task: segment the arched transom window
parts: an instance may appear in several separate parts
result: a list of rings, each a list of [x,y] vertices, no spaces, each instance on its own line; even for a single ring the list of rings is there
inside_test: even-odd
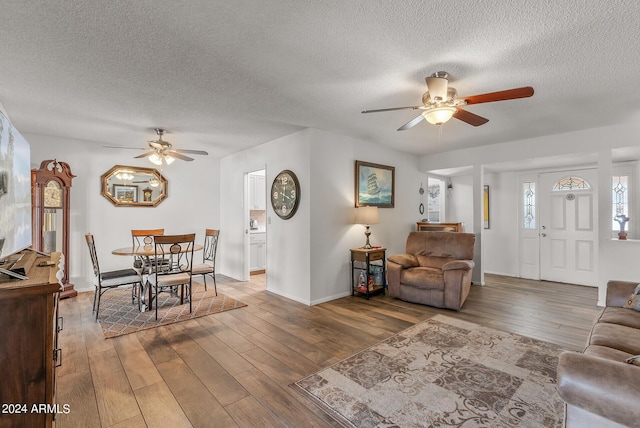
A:
[[[569,177],[564,177],[557,181],[553,186],[552,191],[582,190],[592,189],[588,182],[584,179],[580,177],[568,176]]]

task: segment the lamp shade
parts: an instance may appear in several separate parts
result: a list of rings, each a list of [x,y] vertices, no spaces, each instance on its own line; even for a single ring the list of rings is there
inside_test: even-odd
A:
[[[372,206],[367,206],[363,207],[356,208],[355,224],[363,224],[365,225],[378,224],[379,220],[378,207]]]
[[[162,165],[162,158],[156,153],[155,153],[150,156],[149,155],[149,160],[154,164],[159,166]]]

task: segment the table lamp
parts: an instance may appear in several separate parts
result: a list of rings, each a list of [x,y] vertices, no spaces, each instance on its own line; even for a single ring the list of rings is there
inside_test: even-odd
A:
[[[366,229],[365,228],[366,244],[362,248],[368,249],[372,248],[370,243],[369,238],[371,234],[370,229],[370,224],[379,224],[379,219],[378,208],[374,206],[364,206],[356,209],[355,224],[361,224],[365,225]]]

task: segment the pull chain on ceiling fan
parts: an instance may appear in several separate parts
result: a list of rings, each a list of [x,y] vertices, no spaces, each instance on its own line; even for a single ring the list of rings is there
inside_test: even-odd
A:
[[[440,71],[425,78],[428,91],[424,93],[422,99],[423,105],[369,110],[362,111],[362,113],[368,113],[392,111],[405,109],[422,110],[421,114],[400,127],[398,131],[409,129],[424,120],[436,126],[441,126],[453,117],[473,126],[480,126],[488,122],[488,119],[475,114],[461,108],[468,105],[530,97],[534,94],[533,88],[529,86],[461,98],[457,98],[457,92],[455,88],[448,86],[448,72]]]

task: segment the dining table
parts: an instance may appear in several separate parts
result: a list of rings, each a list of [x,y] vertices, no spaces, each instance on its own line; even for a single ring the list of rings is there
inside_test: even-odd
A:
[[[118,248],[112,251],[112,255],[125,256],[138,256],[146,258],[149,266],[151,265],[150,258],[156,256],[156,250],[155,245],[141,245],[137,246],[130,246]],[[142,312],[152,309],[152,292],[150,284],[147,278],[149,275],[142,275],[142,283],[143,289],[139,298],[141,303],[140,308]],[[199,244],[193,244],[193,252],[203,250],[203,245]],[[183,253],[190,250],[190,246],[181,244],[180,252]],[[165,255],[171,254],[169,248],[171,245],[162,246],[167,248],[162,254]],[[148,303],[145,299],[147,292],[148,294]]]

